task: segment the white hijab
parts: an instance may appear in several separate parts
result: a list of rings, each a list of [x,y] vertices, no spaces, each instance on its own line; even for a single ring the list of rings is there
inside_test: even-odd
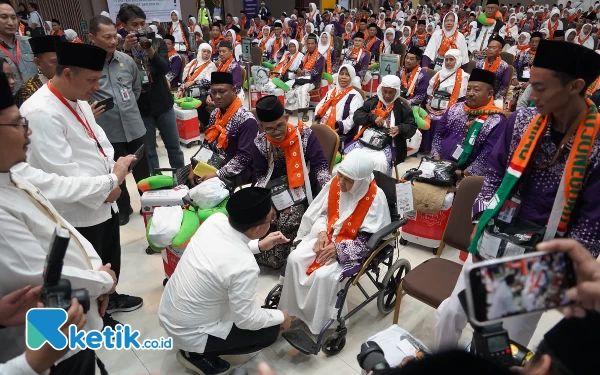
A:
[[[383,53],[391,53],[391,48],[390,46],[395,38],[395,34],[396,32],[394,28],[389,28],[385,30],[384,37],[383,41],[384,45]],[[387,37],[388,34],[392,33],[392,42],[389,41]],[[390,49],[388,52],[388,47],[390,47]]]
[[[330,47],[331,40],[331,36],[329,32],[324,32],[320,34],[318,45],[318,50],[321,55],[325,56],[325,55],[327,51]],[[326,45],[322,43],[322,39],[323,35],[325,35],[327,39]]]
[[[568,41],[568,38],[571,33],[576,33],[576,30],[574,29],[570,29],[565,32],[565,39],[563,40]],[[575,40],[572,42],[576,43],[577,42],[576,37]]]
[[[396,30],[401,31],[402,31],[402,30],[404,26],[404,18],[400,18],[396,21],[397,23]]]
[[[411,35],[412,30],[411,29],[409,26],[404,26],[401,31],[401,39],[402,43],[405,43],[407,39],[409,39]],[[407,37],[404,36],[404,30],[406,30],[407,28],[409,32],[409,36]]]
[[[65,36],[68,41],[71,41],[77,38],[78,36],[76,32],[72,29],[68,29],[64,31]]]
[[[179,22],[181,20],[179,12],[176,10],[172,10],[170,13],[171,16],[174,12],[175,13],[178,19],[176,22]]]
[[[333,238],[337,237],[341,227],[347,218],[351,216],[361,199],[365,196],[374,177],[372,173],[374,166],[370,157],[361,149],[356,149],[346,155],[343,161],[339,164],[338,172],[353,180],[354,184],[349,192],[340,192],[339,207],[339,218],[334,224]],[[331,181],[323,187],[319,194],[308,208],[302,218],[296,239],[309,240],[317,237],[319,233],[312,233],[323,229],[321,225],[315,225],[324,216],[327,217],[330,185]],[[374,233],[391,222],[387,201],[382,190],[377,187],[377,192],[369,210],[358,230],[369,233]],[[314,226],[315,231],[310,232]]]
[[[206,50],[210,51],[212,54],[212,49],[210,45],[207,43],[201,43],[198,49],[199,52],[197,58],[197,63],[196,65],[205,63],[211,59],[210,54],[209,57],[207,60],[203,60],[202,57],[201,51]]]
[[[344,31],[346,32],[344,33],[352,33],[353,31],[353,22],[350,22],[350,21],[346,23]]]
[[[262,31],[262,39],[268,39],[270,35],[270,27],[268,26],[263,26]],[[266,29],[266,33],[265,31]]]
[[[395,75],[387,75],[382,78],[380,85],[377,90],[377,95],[379,99],[386,107],[392,104],[395,100],[399,98],[401,93],[401,82],[399,77]],[[396,94],[393,100],[389,103],[385,101],[382,94],[382,89],[385,88],[391,88],[396,89]]]
[[[234,49],[237,44],[236,36],[236,32],[232,29],[230,29],[226,31],[225,35],[228,35],[226,34],[231,33],[232,37],[232,45]]]
[[[451,75],[456,72],[461,65],[462,54],[460,50],[456,49],[449,49],[445,56],[451,55],[456,59],[456,63],[452,69],[447,69],[445,63],[442,66],[442,70],[435,74],[440,76],[440,81],[445,79]],[[435,76],[431,78],[435,83]],[[430,84],[432,83],[430,80]]]
[[[336,75],[336,87],[339,93],[342,89],[340,85],[338,80],[340,71],[345,67],[351,79],[349,86],[357,86],[355,83],[355,78],[357,78],[356,73],[354,67],[350,64],[345,64],[341,66],[340,67]],[[358,86],[360,89],[360,80],[358,80]]]
[[[457,23],[458,18],[456,13],[452,12],[450,12],[445,15],[441,26],[443,31],[445,35],[449,38],[453,36],[458,26],[458,21]],[[453,27],[450,31],[446,30],[445,26],[446,16],[447,18],[449,14],[454,16],[454,23]]]

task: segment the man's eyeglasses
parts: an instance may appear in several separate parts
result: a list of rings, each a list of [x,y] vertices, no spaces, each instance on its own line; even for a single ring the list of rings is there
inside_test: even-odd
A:
[[[0,124],[0,126],[7,126],[18,127],[22,127],[24,128],[24,132],[27,133],[29,128],[29,123],[27,119],[23,118],[22,121],[22,123],[16,124]]]
[[[287,126],[287,124],[285,123],[281,123],[276,126],[277,127],[271,128],[265,128],[264,131],[267,134],[271,134],[277,131],[281,131],[285,129]]]

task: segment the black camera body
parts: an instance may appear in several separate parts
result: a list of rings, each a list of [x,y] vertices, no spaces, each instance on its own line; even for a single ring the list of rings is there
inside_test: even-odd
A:
[[[136,38],[137,38],[139,43],[143,49],[148,49],[152,46],[152,42],[151,40],[155,38],[155,33],[153,32],[149,32],[145,30],[137,30],[135,33]]]
[[[385,358],[384,353],[380,346],[376,342],[372,341],[367,341],[361,345],[361,351],[357,356],[357,360],[361,368],[365,370],[368,373],[372,371],[374,375],[380,374],[390,369],[390,366]]]
[[[70,239],[70,235],[69,231],[59,225],[55,231],[51,245],[50,251],[47,257],[43,276],[44,280],[43,286],[41,292],[41,300],[47,308],[60,308],[69,310],[72,298],[76,298],[83,308],[84,314],[90,309],[90,300],[88,291],[85,289],[72,289],[70,281],[61,277],[64,256],[65,256]]]

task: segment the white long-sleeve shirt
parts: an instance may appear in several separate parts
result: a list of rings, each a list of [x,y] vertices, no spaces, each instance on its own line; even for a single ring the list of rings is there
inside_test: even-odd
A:
[[[478,51],[482,51],[486,49],[490,38],[493,35],[495,24],[487,26],[477,23],[477,28],[471,29],[469,36],[468,44],[468,48],[470,52]],[[505,39],[506,36],[506,24],[499,30],[498,35]],[[478,36],[477,33],[477,29],[481,29]]]
[[[173,339],[175,347],[186,351],[203,353],[209,335],[223,339],[227,338],[234,323],[239,329],[256,330],[281,324],[285,318],[280,310],[261,309],[256,293],[259,269],[253,254],[258,252],[257,240],[251,243],[252,249],[247,245],[250,241],[244,234],[235,230],[229,225],[227,216],[217,213],[208,218],[193,236],[166,287],[161,298],[158,314],[160,324]]]
[[[90,137],[82,125],[65,105],[44,85],[23,104],[20,109],[21,115],[27,118],[32,131],[31,140],[27,154],[29,164],[48,173],[55,173],[61,176],[84,177],[109,175],[114,167],[114,150],[101,127],[96,123],[90,106],[86,101],[68,102],[77,112],[81,118],[86,120],[96,137],[106,156],[101,153],[94,140]],[[69,223],[76,227],[88,227],[102,223],[111,218],[111,207],[118,213],[117,204],[104,204],[95,210],[89,209],[89,204],[85,204],[80,201],[69,203],[57,202],[56,208]]]
[[[443,40],[443,35],[442,37],[443,30],[439,29],[434,32],[423,54],[428,57],[434,64],[438,53],[439,49]],[[467,41],[462,33],[458,32],[455,41],[457,49],[461,51],[462,57],[461,61],[457,61],[458,65],[467,64],[469,60],[468,51]]]
[[[360,93],[356,90],[352,90],[342,98],[336,105],[336,122],[340,120],[343,124],[343,134],[347,134],[354,126],[353,113],[363,105],[364,101]],[[331,89],[315,108],[315,112],[316,114],[327,101],[332,93]],[[348,96],[353,94],[354,96],[350,102],[349,115],[343,120],[344,108],[348,100]],[[331,106],[320,122],[325,124],[332,111],[332,107]]]
[[[91,244],[64,219],[47,199],[32,185],[16,173],[0,173],[0,221],[2,225],[0,231],[0,248],[2,252],[0,259],[0,297],[28,285],[39,285],[43,283],[42,273],[56,227],[58,222],[72,234],[64,260],[62,275],[71,282],[73,289],[86,288],[90,297],[90,309],[87,314],[87,322],[84,330],[102,330],[103,323],[98,311],[97,298],[110,291],[114,282],[108,273],[97,271],[102,265],[102,261]],[[12,343],[25,343],[24,329],[14,330],[0,330],[0,353],[10,349]],[[63,359],[67,358],[78,351],[71,351]],[[8,359],[2,356],[2,360]]]

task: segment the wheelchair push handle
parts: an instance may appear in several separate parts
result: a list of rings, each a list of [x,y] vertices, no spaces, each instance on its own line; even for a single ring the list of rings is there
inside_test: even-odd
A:
[[[421,175],[423,171],[413,168],[409,170],[401,177],[400,181],[403,182],[405,182],[410,181],[416,177]]]

